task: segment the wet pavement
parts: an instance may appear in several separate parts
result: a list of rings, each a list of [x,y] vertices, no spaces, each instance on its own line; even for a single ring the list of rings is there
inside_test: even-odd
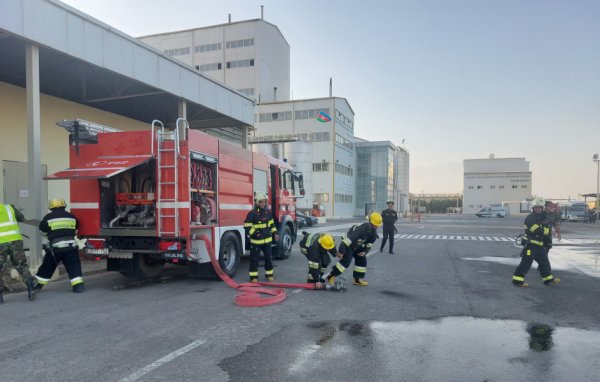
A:
[[[366,381],[581,381],[597,380],[600,367],[600,332],[566,327],[553,327],[547,324],[509,320],[497,320],[468,317],[448,317],[440,319],[398,322],[354,321],[318,322],[292,325],[248,348],[245,352],[222,361],[219,366],[228,372],[231,381],[261,380],[266,381],[337,381],[341,380]]]

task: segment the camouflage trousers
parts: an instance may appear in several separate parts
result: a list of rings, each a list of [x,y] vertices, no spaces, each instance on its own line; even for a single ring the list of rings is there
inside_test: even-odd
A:
[[[29,269],[27,259],[23,249],[23,241],[21,240],[0,244],[0,290],[8,290],[8,286],[10,281],[10,274],[11,264],[17,271],[25,282],[29,281],[33,279]]]

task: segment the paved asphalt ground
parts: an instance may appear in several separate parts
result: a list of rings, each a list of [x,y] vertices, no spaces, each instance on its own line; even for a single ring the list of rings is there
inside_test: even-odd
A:
[[[598,267],[600,225],[563,224],[563,239],[549,252],[555,274],[563,280],[558,287],[544,287],[535,268],[526,276],[531,288],[515,288],[510,283],[520,250],[512,240],[521,230],[524,215],[492,220],[459,215],[447,216],[425,216],[422,222],[399,221],[394,255],[373,251],[368,258],[367,287],[349,286],[346,292],[287,290],[288,298],[280,304],[259,308],[244,308],[233,305],[234,291],[221,282],[189,279],[183,269],[168,269],[157,282],[133,283],[116,273],[97,273],[86,277],[86,293],[73,295],[66,279],[49,284],[32,304],[23,293],[8,294],[0,310],[0,381],[323,381],[588,381],[600,379],[600,271]],[[277,281],[302,282],[306,279],[306,261],[295,246],[291,259],[276,262]],[[311,229],[341,235],[353,221],[335,221]],[[239,282],[246,281],[248,261],[244,258],[236,278]]]

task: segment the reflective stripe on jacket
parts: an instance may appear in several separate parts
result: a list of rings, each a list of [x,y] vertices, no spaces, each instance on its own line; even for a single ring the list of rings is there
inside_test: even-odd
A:
[[[0,243],[7,243],[15,241],[22,240],[22,235],[21,235],[15,213],[11,205],[4,204],[0,204]]]

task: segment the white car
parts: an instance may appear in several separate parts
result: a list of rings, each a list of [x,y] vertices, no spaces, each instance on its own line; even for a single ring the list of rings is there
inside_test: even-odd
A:
[[[490,217],[488,218],[495,217],[502,218],[507,216],[511,214],[508,207],[500,206],[489,206],[483,208],[478,212],[475,215],[479,217]]]

